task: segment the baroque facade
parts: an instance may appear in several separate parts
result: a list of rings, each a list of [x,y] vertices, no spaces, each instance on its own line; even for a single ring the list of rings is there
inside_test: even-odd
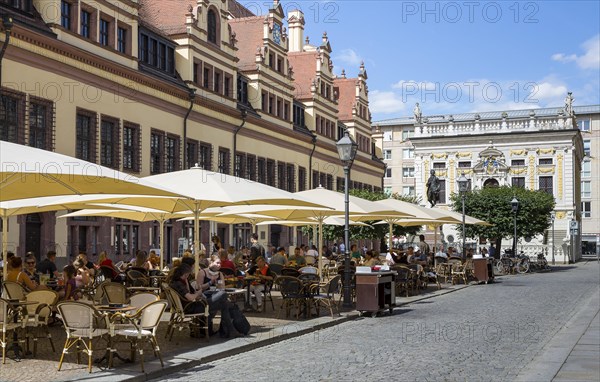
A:
[[[414,116],[375,122],[373,137],[387,166],[384,181],[384,191],[421,196],[422,204],[426,202],[426,181],[432,169],[441,181],[440,206],[445,209],[451,193],[458,192],[456,180],[462,172],[470,179],[472,187],[502,185],[526,187],[533,190],[543,190],[554,195],[556,203],[554,214],[554,236],[550,227],[543,237],[526,239],[519,243],[523,248],[537,244],[555,248],[557,261],[564,261],[570,250],[571,238],[573,243],[573,259],[579,259],[582,252],[595,252],[595,245],[600,228],[600,163],[600,106],[574,106],[572,116],[559,108],[423,116],[419,122]],[[444,240],[451,243],[458,237],[453,227],[445,225]],[[571,235],[570,224],[578,224],[579,230]],[[474,246],[480,243],[470,242]]]
[[[325,33],[315,46],[304,38],[304,17],[299,8],[284,16],[282,5],[274,0],[264,15],[257,15],[234,0],[189,0],[173,1],[151,0],[94,1],[78,0],[1,0],[0,14],[12,17],[12,24],[2,23],[1,43],[7,47],[2,60],[2,109],[0,115],[0,139],[66,154],[139,176],[175,171],[196,166],[260,182],[294,192],[322,185],[337,190],[343,173],[335,143],[347,129],[360,145],[351,176],[354,188],[381,189],[384,165],[372,152],[365,67],[359,67],[355,78],[335,77],[330,57],[332,47]],[[131,257],[138,248],[146,250],[158,244],[158,224],[104,218],[58,219],[56,212],[13,217],[9,222],[9,248],[19,254],[32,250],[39,256],[52,248],[64,259],[82,249],[94,254],[106,249],[119,258]],[[210,234],[218,234],[226,245],[246,245],[250,228],[246,225],[231,226],[204,222],[201,241],[208,243]],[[190,246],[191,230],[187,224],[170,221],[165,230],[167,257],[174,256],[184,246]],[[279,226],[258,229],[263,244],[283,245],[300,243],[298,230]],[[10,39],[6,44],[7,26]]]

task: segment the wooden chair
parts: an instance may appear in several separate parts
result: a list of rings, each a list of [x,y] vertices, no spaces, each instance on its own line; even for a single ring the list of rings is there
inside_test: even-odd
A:
[[[112,347],[112,338],[109,330],[110,324],[108,316],[101,313],[92,306],[84,303],[72,301],[59,302],[57,308],[63,321],[67,336],[59,362],[58,371],[60,371],[63,363],[64,357],[75,344],[76,346],[78,365],[80,361],[80,353],[83,352],[88,355],[88,370],[91,374],[92,369],[93,349],[93,340],[100,338],[106,338],[108,350]],[[112,353],[109,354],[109,366],[112,362]]]
[[[167,306],[167,301],[162,300],[158,300],[144,306],[133,315],[121,314],[121,319],[127,322],[130,326],[129,328],[116,330],[115,336],[122,337],[130,343],[131,355],[131,360],[135,361],[135,350],[137,350],[140,356],[141,370],[143,374],[144,371],[144,354],[142,346],[144,341],[150,343],[156,356],[160,359],[161,367],[165,368],[156,338],[156,332],[162,316]]]
[[[209,322],[208,318],[209,314],[209,309],[208,304],[204,304],[204,313],[195,313],[191,314],[185,312],[185,308],[182,301],[182,297],[173,289],[166,284],[163,284],[163,289],[165,293],[171,309],[171,316],[166,333],[165,337],[169,337],[171,341],[175,328],[182,330],[186,323],[190,324],[192,321],[201,322],[204,318],[204,325],[200,324],[200,329],[204,329],[206,341],[209,341]]]

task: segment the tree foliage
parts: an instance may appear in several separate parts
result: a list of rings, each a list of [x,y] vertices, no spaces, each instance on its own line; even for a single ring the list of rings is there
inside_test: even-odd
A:
[[[517,237],[531,237],[543,233],[550,225],[550,214],[555,205],[554,197],[546,192],[537,190],[529,190],[524,188],[503,186],[494,188],[488,187],[473,190],[465,195],[465,214],[489,222],[494,226],[486,226],[466,225],[465,230],[466,237],[505,238],[512,237],[514,232],[514,215],[512,211],[511,201],[515,196],[519,202],[519,208],[517,214]],[[462,205],[461,196],[454,193],[451,197],[453,210],[462,213]],[[456,227],[462,235],[462,224]]]

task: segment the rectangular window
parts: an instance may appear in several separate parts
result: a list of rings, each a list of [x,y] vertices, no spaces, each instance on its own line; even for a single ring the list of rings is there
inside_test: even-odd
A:
[[[300,127],[304,127],[305,119],[305,111],[304,106],[296,102],[294,102],[293,107],[293,122],[294,126]]]
[[[86,112],[79,112],[76,117],[76,156],[77,158],[91,162],[95,162],[95,157],[96,153],[95,148],[96,138],[95,140],[96,132],[96,118],[94,113]]]
[[[512,186],[514,187],[518,187],[525,188],[525,178],[523,177],[512,177],[511,182],[512,180]]]
[[[591,161],[589,160],[584,160],[582,163],[581,177],[583,178],[587,178],[591,177]]]
[[[52,104],[53,103],[39,100],[35,100],[30,95],[29,120],[29,146],[47,150],[51,150],[52,140]]]
[[[383,140],[384,142],[388,142],[392,141],[392,135],[393,137],[392,130],[386,130],[384,131],[383,132]]]
[[[218,159],[218,171],[221,173],[226,174],[230,174],[230,157],[229,150],[224,148],[219,148]]]
[[[117,50],[123,54],[127,53],[127,45],[128,47],[127,40],[128,36],[127,29],[118,26],[117,31]]]
[[[163,172],[164,166],[164,132],[154,131],[151,133],[150,148],[150,174],[159,174]]]
[[[166,68],[166,45],[163,43],[158,43],[157,64],[156,66],[160,69],[163,70],[167,69]]]
[[[584,198],[591,198],[591,181],[583,181],[581,184],[581,197]]]
[[[551,195],[553,195],[553,177],[551,176],[540,176],[539,179],[539,190],[543,191]]]
[[[128,124],[124,124],[123,131],[123,169],[134,172],[139,172],[140,170],[139,162],[140,152],[140,136],[139,138],[140,131],[140,127],[137,125]]]
[[[166,71],[170,74],[175,74],[175,52],[174,48],[170,47],[167,47],[167,54]]]
[[[584,151],[584,156],[589,157],[591,156],[591,140],[585,140],[583,141]]]
[[[446,182],[445,180],[439,179],[440,190],[439,195],[439,203],[441,204],[445,204],[446,202],[446,185],[445,187]]]
[[[245,105],[248,105],[248,81],[244,78],[242,76],[238,76],[238,90],[237,98],[238,102],[239,102]]]
[[[279,162],[278,164],[277,162],[277,178],[278,176],[277,187],[280,189],[285,190],[286,184],[286,170],[285,163],[283,163]]]
[[[458,168],[461,169],[470,169],[471,167],[471,162],[469,161],[462,161],[458,162]]]
[[[581,213],[583,218],[591,218],[592,214],[591,213],[591,202],[589,201],[583,201],[585,202],[581,202]]]
[[[523,159],[514,159],[512,160],[511,161],[511,165],[512,167],[525,166],[525,160]]]
[[[403,167],[403,177],[407,177],[412,178],[414,177],[415,170],[416,169],[412,166],[408,167]]]
[[[148,62],[150,65],[158,67],[158,42],[157,40],[153,38],[149,38],[148,51]]]
[[[224,80],[224,84],[223,82],[224,88],[224,95],[229,98],[233,97],[232,96],[232,88],[231,90],[232,77],[229,75],[225,75]]]
[[[266,184],[266,160],[263,158],[258,158],[257,163],[257,181],[261,183]]]
[[[178,171],[180,166],[179,155],[180,148],[179,139],[177,136],[167,136],[166,141],[166,149],[165,147],[166,155],[166,172]]]
[[[391,160],[392,158],[392,151],[391,149],[387,149],[383,151],[384,157],[383,159],[386,160]]]
[[[326,189],[328,189],[327,180],[326,174],[324,173],[319,173],[319,185]]]
[[[413,137],[414,135],[414,128],[404,128],[402,131],[402,141],[405,141]]]
[[[104,46],[108,46],[109,44],[109,35],[110,25],[109,21],[102,19],[100,19],[99,32],[99,43]]]
[[[392,169],[390,168],[386,168],[385,173],[385,177],[387,178],[391,178],[392,176]]]
[[[72,26],[72,6],[69,2],[65,1],[61,1],[61,26],[67,30],[71,30]]]
[[[2,89],[2,93],[0,107],[0,139],[3,140],[15,143],[23,143],[24,135],[24,125],[25,117],[24,113],[25,107],[25,94],[14,94],[6,89]]]
[[[80,33],[83,37],[88,38],[90,38],[91,32],[91,16],[90,12],[83,10],[82,9],[80,16]]]
[[[147,63],[149,62],[148,53],[149,45],[148,36],[144,34],[140,34],[139,51],[139,58],[141,62]]]
[[[345,178],[343,177],[337,177],[336,181],[337,189],[338,192],[344,192],[345,186]]]
[[[577,122],[579,130],[584,131],[590,131],[591,120],[589,119],[581,119],[577,121]]]
[[[199,160],[199,167],[203,169],[208,171],[212,171],[212,147],[210,144],[206,143],[200,143]]]
[[[306,189],[306,169],[303,167],[299,167],[298,170],[298,191],[305,191]]]
[[[100,164],[107,167],[118,169],[119,165],[118,161],[119,147],[118,121],[114,119],[106,119],[103,117],[101,121],[101,127],[100,132],[101,136],[100,149]]]
[[[414,157],[414,149],[403,149],[403,159],[413,159]]]
[[[275,162],[272,160],[267,160],[266,167],[266,184],[275,187],[276,185],[276,176],[275,172],[276,170],[275,166]]]
[[[312,175],[312,181],[311,188],[316,188],[318,185],[319,187],[319,172],[315,170],[313,170]]]
[[[213,91],[217,93],[220,93],[221,89],[221,73],[217,71],[215,71],[214,76],[214,84]]]
[[[326,181],[327,187],[325,187],[329,190],[333,190],[333,178],[332,174],[327,174],[326,177]]]
[[[211,83],[211,69],[207,67],[206,66],[203,70],[203,87],[205,88],[209,88]]]
[[[285,121],[289,121],[289,117],[290,103],[286,101],[284,102],[283,111],[283,118]]]
[[[285,190],[289,192],[295,192],[295,168],[293,164],[288,164],[286,167],[286,186]]]
[[[273,113],[274,115],[274,96],[272,95],[270,95],[268,99],[268,113],[272,115]]]
[[[245,158],[245,154],[239,153],[238,152],[235,156],[234,161],[234,176],[242,178],[245,178],[245,165],[246,163]]]
[[[185,161],[187,169],[194,167],[197,163],[198,165],[198,143],[197,141],[188,139],[186,146],[186,157]]]
[[[539,162],[538,160],[539,165],[552,165],[553,163],[553,159],[551,158],[539,158]]]
[[[256,157],[252,155],[247,155],[246,160],[246,165],[247,179],[251,180],[256,181]]]
[[[413,186],[403,186],[403,195],[411,196],[415,196],[415,187]]]

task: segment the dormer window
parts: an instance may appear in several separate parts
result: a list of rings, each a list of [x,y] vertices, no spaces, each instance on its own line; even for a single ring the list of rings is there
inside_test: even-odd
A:
[[[215,11],[212,9],[210,9],[207,14],[207,23],[208,41],[212,43],[217,44],[217,17]]]

